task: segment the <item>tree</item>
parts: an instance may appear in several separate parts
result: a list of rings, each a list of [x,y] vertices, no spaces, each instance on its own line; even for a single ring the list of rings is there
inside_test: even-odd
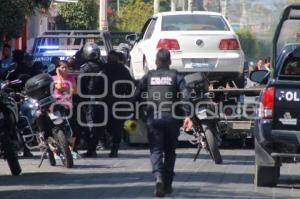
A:
[[[255,58],[258,48],[257,40],[255,36],[250,30],[251,29],[245,28],[240,28],[242,29],[238,29],[236,32],[239,37],[240,42],[243,50],[245,54],[246,59],[251,59]]]
[[[8,39],[12,38],[16,38],[20,37],[21,34],[25,24],[25,16],[30,16],[34,14],[37,8],[38,9],[45,9],[49,8],[51,1],[52,0],[33,0],[29,1],[19,0],[0,0],[0,11],[1,15],[0,20],[0,38],[7,37]]]
[[[98,27],[98,20],[99,4],[98,6],[96,0],[79,0],[78,3],[63,3],[58,5],[58,9],[59,15],[56,19],[58,29],[65,29],[84,30],[88,30],[97,29]]]
[[[121,31],[133,31],[137,32],[140,31],[143,25],[146,21],[153,13],[153,5],[150,1],[149,3],[144,1],[145,0],[131,0],[125,5],[121,7],[119,15],[116,18],[117,23],[116,24],[116,29],[117,29]]]

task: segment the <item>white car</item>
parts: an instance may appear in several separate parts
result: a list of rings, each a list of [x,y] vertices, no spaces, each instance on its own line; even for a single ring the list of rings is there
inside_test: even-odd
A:
[[[141,78],[149,70],[156,69],[155,61],[156,53],[160,48],[166,48],[170,50],[172,62],[171,68],[175,69],[180,72],[186,73],[195,72],[206,72],[210,80],[217,80],[222,83],[234,80],[236,84],[243,84],[244,53],[242,51],[238,37],[226,19],[220,13],[210,12],[182,12],[167,12],[155,14],[147,20],[140,34],[130,35],[127,36],[127,41],[130,41],[133,46],[130,55],[130,68],[132,76],[137,80]]]

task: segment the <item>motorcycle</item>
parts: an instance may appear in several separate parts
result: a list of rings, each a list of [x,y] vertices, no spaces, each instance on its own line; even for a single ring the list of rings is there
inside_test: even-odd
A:
[[[60,111],[53,112],[52,108],[56,101],[56,99],[52,97],[51,92],[51,86],[53,82],[52,78],[47,74],[43,73],[35,76],[29,79],[25,85],[25,91],[27,95],[27,100],[24,100],[30,108],[32,116],[31,120],[27,118],[27,125],[23,126],[23,137],[26,143],[26,146],[31,149],[34,148],[39,148],[42,153],[39,168],[43,162],[48,153],[49,162],[51,166],[55,166],[56,162],[54,154],[56,154],[60,159],[65,167],[69,168],[73,168],[73,159],[71,151],[69,147],[68,137],[72,136],[72,131],[69,123],[67,119],[62,115]],[[38,145],[34,145],[33,140],[35,140]],[[27,133],[24,133],[26,129],[27,129]],[[33,139],[34,136],[37,139]]]
[[[220,153],[219,146],[220,141],[221,143],[220,133],[218,124],[219,116],[216,112],[216,106],[212,99],[214,94],[208,92],[208,81],[203,73],[193,73],[185,76],[185,80],[187,87],[193,95],[190,95],[190,100],[195,108],[195,113],[192,118],[193,124],[192,130],[187,132],[181,129],[181,133],[191,135],[196,139],[189,139],[190,143],[197,146],[197,152],[194,158],[195,162],[200,153],[201,149],[208,151],[215,164],[222,164],[222,157]]]
[[[21,141],[16,131],[16,125],[18,122],[18,107],[16,102],[13,97],[14,91],[8,87],[22,83],[18,80],[13,81],[6,81],[1,83],[0,100],[0,154],[3,155],[7,162],[12,174],[16,176],[20,174],[22,170],[21,169],[18,159],[18,154],[17,156],[18,151],[21,147]]]

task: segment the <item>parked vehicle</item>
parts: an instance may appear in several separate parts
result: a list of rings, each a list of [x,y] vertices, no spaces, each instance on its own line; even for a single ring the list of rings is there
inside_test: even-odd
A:
[[[95,42],[99,47],[101,51],[101,55],[105,60],[109,51],[113,49],[110,38],[110,35],[108,31],[90,30],[56,30],[52,31],[47,31],[36,37],[33,46],[32,53],[35,61],[42,61],[43,65],[48,66],[53,56],[59,57],[62,60],[64,60],[75,55],[75,53],[83,47],[85,43],[90,42]]]
[[[130,68],[132,76],[137,80],[141,78],[148,71],[156,68],[155,61],[155,57],[156,53],[159,48],[166,48],[170,50],[172,63],[170,67],[182,73],[205,72],[210,81],[215,80],[219,82],[216,86],[220,85],[233,84],[232,80],[237,87],[244,88],[243,68],[244,70],[244,54],[242,50],[237,36],[224,16],[219,13],[211,12],[196,12],[171,12],[159,13],[154,15],[148,19],[142,29],[140,34],[127,35],[127,39],[133,46],[130,55]]]
[[[11,171],[12,175],[18,175],[22,172],[19,162],[17,153],[21,146],[21,141],[18,136],[16,132],[16,128],[18,121],[18,107],[16,102],[12,96],[15,92],[8,87],[11,85],[15,85],[20,83],[19,79],[11,82],[7,81],[1,83],[0,100],[0,154],[3,155],[6,160]]]
[[[300,152],[300,142],[299,138],[300,130],[299,122],[300,80],[300,46],[299,42],[295,42],[295,33],[288,27],[299,25],[299,20],[300,4],[294,4],[285,8],[274,35],[273,42],[272,72],[266,71],[255,71],[251,74],[250,79],[261,84],[266,84],[266,88],[262,92],[259,100],[261,104],[257,114],[257,118],[255,122],[255,157],[256,161],[255,182],[255,186],[276,186],[280,173],[280,169],[282,163],[295,162],[299,162]],[[279,45],[284,46],[279,52]]]
[[[70,148],[69,147],[68,137],[70,137],[72,132],[69,127],[68,123],[65,118],[61,117],[58,113],[51,111],[56,100],[52,97],[50,89],[53,82],[52,78],[47,74],[43,73],[33,77],[28,80],[25,86],[25,90],[28,96],[34,100],[30,101],[33,103],[31,107],[32,107],[33,115],[35,118],[34,122],[35,122],[37,131],[36,135],[38,146],[42,152],[40,167],[47,154],[49,159],[50,165],[55,166],[56,162],[54,156],[55,153],[60,158],[62,162],[65,167],[69,168],[73,167],[73,160]]]
[[[194,93],[195,93],[194,98],[190,99],[193,104],[195,108],[195,113],[193,113],[192,122],[193,120],[193,128],[191,132],[186,132],[182,131],[182,133],[186,133],[191,134],[195,137],[195,141],[191,140],[191,144],[197,145],[198,149],[194,161],[196,160],[202,148],[208,151],[211,157],[216,164],[222,164],[222,159],[219,148],[219,144],[221,143],[220,134],[218,125],[219,117],[217,110],[216,105],[212,100],[211,93],[208,92],[208,81],[205,76],[201,73],[195,73],[185,76],[185,80],[188,88]]]

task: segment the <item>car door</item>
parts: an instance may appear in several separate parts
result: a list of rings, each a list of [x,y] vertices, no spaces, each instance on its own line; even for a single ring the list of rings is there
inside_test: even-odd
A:
[[[151,18],[149,18],[146,22],[142,29],[141,33],[138,40],[137,40],[132,49],[130,53],[131,59],[131,68],[133,75],[135,79],[139,79],[145,74],[143,66],[143,59],[144,54],[143,50],[145,49],[145,40],[144,38],[149,25],[153,19]]]

